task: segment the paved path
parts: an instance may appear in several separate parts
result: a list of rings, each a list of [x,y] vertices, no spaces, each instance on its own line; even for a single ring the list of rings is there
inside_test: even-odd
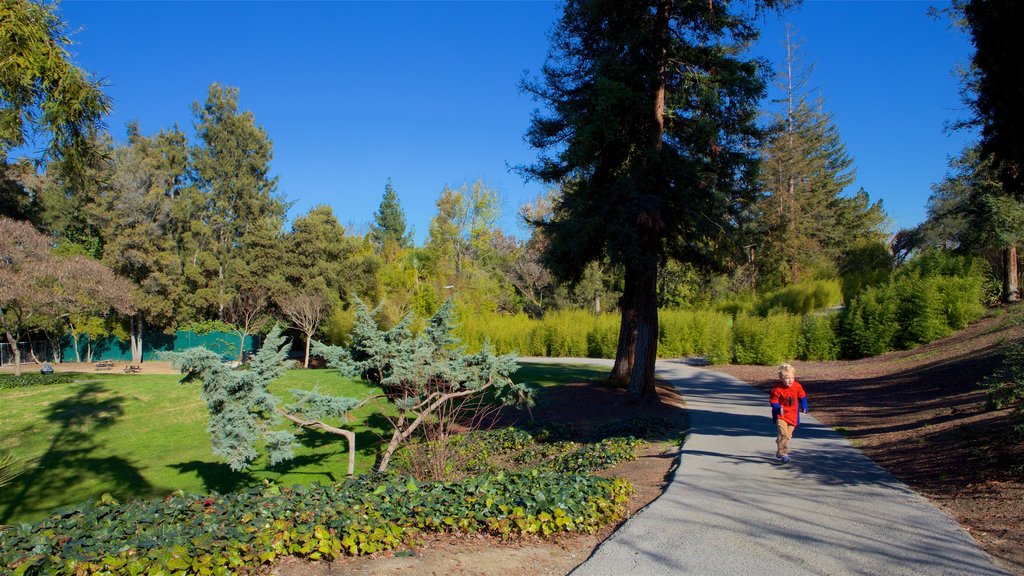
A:
[[[784,465],[776,463],[773,426],[766,394],[730,376],[661,360],[657,366],[657,377],[673,383],[685,397],[692,429],[683,449],[679,467],[664,494],[622,526],[573,572],[573,576],[610,575],[791,576],[798,575],[1005,575],[952,519],[873,463],[839,434],[805,414],[790,446],[793,462]],[[813,390],[808,391],[812,416],[814,408]]]

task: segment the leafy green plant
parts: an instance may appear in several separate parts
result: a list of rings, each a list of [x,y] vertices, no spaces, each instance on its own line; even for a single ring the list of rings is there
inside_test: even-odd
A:
[[[521,473],[483,474],[459,483],[421,483],[402,477],[362,476],[338,484],[285,488],[270,484],[231,494],[199,496],[176,493],[164,499],[121,504],[108,496],[58,513],[34,524],[21,524],[0,534],[0,568],[21,574],[159,574],[251,574],[287,555],[319,559],[372,553],[406,544],[418,531],[487,533],[502,537],[523,534],[549,535],[570,532],[591,532],[621,517],[631,488],[627,482],[591,476],[533,470]]]
[[[797,358],[804,360],[818,361],[825,360],[834,360],[838,358],[840,350],[840,340],[837,331],[839,315],[835,314],[824,314],[822,315],[809,315],[802,318],[800,324],[800,332],[797,344]]]
[[[1017,420],[1016,432],[1019,437],[1024,437],[1024,344],[1019,343],[1009,346],[1006,350],[1001,365],[994,373],[983,380],[982,385],[988,389],[987,408],[992,409],[998,409],[1011,408]]]
[[[35,374],[23,374],[18,376],[7,374],[0,375],[0,390],[5,389],[11,389],[45,385],[66,384],[74,381],[74,376],[67,374],[53,374],[49,375]]]

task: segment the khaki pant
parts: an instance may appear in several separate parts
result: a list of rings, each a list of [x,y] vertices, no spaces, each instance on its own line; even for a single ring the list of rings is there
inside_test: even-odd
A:
[[[777,430],[778,432],[776,441],[778,447],[776,457],[779,457],[788,455],[788,444],[792,437],[795,430],[796,426],[788,423],[781,418],[777,418]]]

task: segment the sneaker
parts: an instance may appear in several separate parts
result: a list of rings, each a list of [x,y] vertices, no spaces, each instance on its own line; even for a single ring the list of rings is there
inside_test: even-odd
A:
[[[784,464],[790,462],[791,458],[787,455],[784,455],[780,457],[780,462]]]

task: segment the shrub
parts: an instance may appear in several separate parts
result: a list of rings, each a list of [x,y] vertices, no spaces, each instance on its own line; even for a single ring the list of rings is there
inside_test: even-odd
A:
[[[982,383],[988,390],[987,408],[992,409],[1012,408],[1016,419],[1015,433],[1019,437],[1024,437],[1024,345],[1018,344],[1008,347],[1000,366],[993,374],[985,378]]]
[[[842,352],[845,357],[864,357],[877,355],[891,349],[899,326],[896,316],[895,300],[889,296],[891,292],[888,285],[884,286],[866,288],[847,308],[841,319]]]
[[[68,374],[54,374],[48,375],[25,373],[20,376],[16,376],[9,374],[0,375],[0,390],[44,385],[63,384],[74,382],[74,377]]]
[[[840,340],[837,331],[839,315],[835,314],[826,314],[824,315],[809,315],[802,318],[800,324],[800,332],[797,345],[797,357],[802,360],[814,361],[827,360],[834,360],[839,357],[840,347]]]
[[[798,337],[800,333],[800,318],[792,315],[784,314],[772,315],[764,318],[742,314],[736,318],[733,330],[736,363],[743,364],[773,365],[796,357]]]
[[[732,335],[731,318],[727,313],[709,310],[664,310],[659,313],[659,343],[658,356],[663,357],[673,357],[697,355],[706,357],[713,363],[727,363],[731,358]]]
[[[782,311],[796,315],[804,315],[820,309],[841,304],[843,300],[840,281],[832,278],[822,280],[812,280],[789,286],[765,295],[758,301],[756,308],[758,314],[765,316],[772,311]]]

